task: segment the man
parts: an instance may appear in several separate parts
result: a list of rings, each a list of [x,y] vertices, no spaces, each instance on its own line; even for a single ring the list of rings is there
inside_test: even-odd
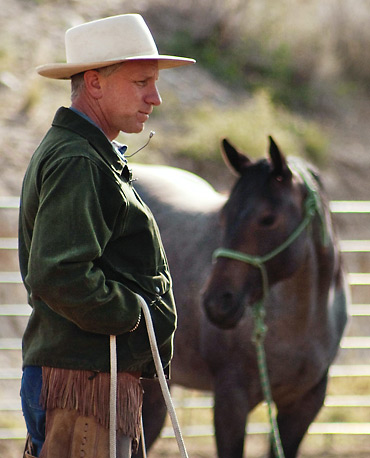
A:
[[[155,371],[144,320],[141,316],[140,295],[149,305],[163,365],[167,369],[172,355],[172,345],[176,322],[176,314],[168,265],[156,224],[150,211],[133,189],[131,174],[125,159],[112,142],[120,132],[135,133],[141,132],[154,107],[160,105],[161,99],[156,86],[159,70],[194,63],[193,59],[159,55],[149,30],[141,16],[132,14],[115,16],[87,23],[68,30],[65,37],[67,63],[47,64],[37,69],[43,77],[72,80],[72,107],[58,109],[51,127],[32,157],[23,182],[19,223],[19,247],[20,267],[32,312],[23,337],[23,374],[21,392],[22,406],[29,435],[25,455],[47,458],[108,457],[109,398],[110,368],[109,335],[117,336],[118,393],[117,398],[117,457],[131,456],[131,443],[137,448],[142,398],[140,377],[154,377]]]

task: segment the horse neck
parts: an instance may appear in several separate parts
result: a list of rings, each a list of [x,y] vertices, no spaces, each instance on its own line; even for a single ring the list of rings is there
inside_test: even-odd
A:
[[[316,216],[307,232],[307,236],[306,247],[303,261],[298,269],[290,278],[283,282],[274,289],[274,296],[278,297],[282,295],[287,298],[291,315],[296,315],[300,323],[310,324],[311,319],[316,320],[320,317],[325,322],[328,310],[326,306],[329,299],[328,293],[334,285],[338,274],[341,268],[340,257],[338,253],[337,244],[331,223],[330,218],[328,218],[326,229],[326,240],[323,239],[322,222],[318,216]],[[298,302],[300,307],[295,306]],[[282,293],[288,291],[289,294]]]

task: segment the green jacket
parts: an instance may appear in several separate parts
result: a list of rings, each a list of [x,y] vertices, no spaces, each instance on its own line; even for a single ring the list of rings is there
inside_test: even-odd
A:
[[[60,108],[57,112],[51,128],[32,157],[23,181],[19,222],[19,253],[21,274],[28,293],[28,300],[33,310],[23,337],[23,365],[45,366],[109,372],[109,334],[117,335],[118,371],[141,371],[148,376],[155,373],[144,317],[137,328],[131,333],[142,311],[135,293],[140,294],[149,304],[163,365],[167,367],[172,356],[173,337],[176,326],[176,314],[168,265],[156,223],[150,211],[140,198],[131,183],[131,172],[119,159],[110,142],[98,128],[68,108]]]

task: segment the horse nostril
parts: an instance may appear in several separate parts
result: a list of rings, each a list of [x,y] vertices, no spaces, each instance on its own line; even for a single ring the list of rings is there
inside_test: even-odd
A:
[[[223,317],[228,314],[232,310],[234,302],[234,297],[232,291],[226,291],[218,294],[214,294],[209,295],[204,298],[204,304],[207,312],[209,316],[211,316],[215,318],[219,318]]]
[[[222,329],[230,329],[236,326],[244,311],[243,307],[238,304],[237,298],[233,292],[229,290],[230,291],[220,291],[216,293],[215,292],[208,294],[204,297],[203,304],[208,319],[217,326]]]
[[[234,303],[233,297],[233,293],[229,291],[222,293],[220,296],[221,311],[225,313],[227,313],[233,306],[233,301]]]

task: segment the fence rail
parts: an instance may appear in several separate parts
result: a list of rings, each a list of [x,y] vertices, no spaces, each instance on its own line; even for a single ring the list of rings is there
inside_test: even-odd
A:
[[[348,273],[348,282],[350,286],[359,285],[357,286],[364,285],[370,285],[370,273]],[[22,280],[21,276],[19,272],[13,272],[0,272],[0,284],[22,284]]]
[[[334,200],[330,202],[330,209],[332,213],[345,213],[349,214],[354,213],[370,213],[370,201],[358,201],[354,200],[349,201],[345,200]]]
[[[370,422],[322,422],[318,421],[312,424],[309,430],[309,435],[370,435]],[[357,409],[370,408],[370,395],[362,395],[351,394],[347,395],[327,395],[325,402],[325,408],[329,409],[344,408]],[[329,375],[333,380],[353,378],[362,379],[370,378],[370,364],[335,364],[330,369]],[[332,201],[329,206],[333,214],[370,214],[370,201]],[[174,398],[174,404],[177,409],[212,409],[213,405],[212,395],[189,396]],[[0,319],[20,319],[30,314],[30,307],[24,303],[12,304],[0,304]],[[362,254],[370,253],[370,239],[359,240],[355,238],[346,240],[340,240],[340,248],[343,253]],[[347,336],[342,339],[341,346],[342,351],[351,351],[355,350],[366,351],[370,349],[370,331],[368,336]],[[213,425],[198,425],[192,424],[183,426],[182,431],[184,437],[199,437],[214,436]],[[21,368],[0,367],[0,383],[19,384],[21,376]],[[11,352],[21,352],[21,337],[0,337],[0,353]],[[370,272],[350,272],[348,278],[351,288],[370,286]],[[354,303],[349,308],[350,316],[365,321],[370,315],[370,303]],[[19,398],[0,399],[0,413],[12,413],[21,415]],[[26,433],[25,428],[0,428],[0,440],[9,440],[24,439]],[[0,288],[12,284],[21,284],[21,277],[19,272],[5,271],[0,272]],[[0,250],[17,252],[18,242],[17,237],[0,237]],[[269,427],[267,423],[253,422],[246,427],[248,434],[260,435],[269,433]],[[10,209],[17,210],[19,206],[19,199],[15,197],[0,197],[0,209]],[[174,437],[171,428],[164,428],[161,435],[164,439]]]

